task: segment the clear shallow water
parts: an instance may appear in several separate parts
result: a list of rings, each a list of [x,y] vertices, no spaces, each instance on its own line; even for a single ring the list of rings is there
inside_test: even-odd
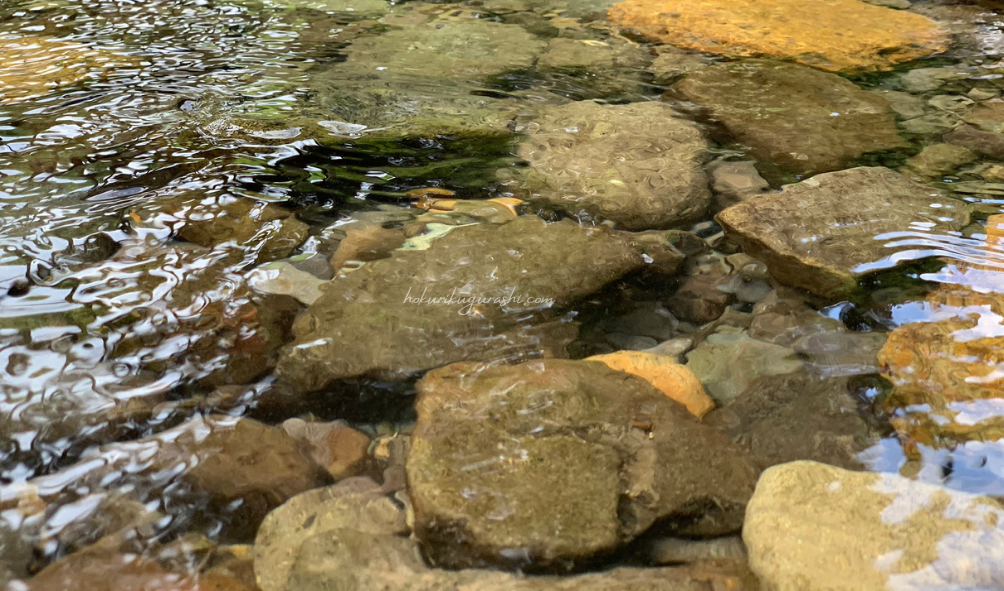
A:
[[[511,196],[500,170],[521,169],[517,135],[540,107],[591,98],[621,103],[658,99],[674,79],[626,62],[600,73],[514,62],[446,75],[418,70],[370,81],[383,62],[364,64],[362,74],[344,49],[359,38],[373,38],[397,24],[434,15],[521,26],[541,43],[558,36],[598,43],[622,42],[600,18],[602,6],[430,5],[401,3],[389,17],[272,4],[167,0],[48,2],[7,0],[0,7],[0,255],[0,304],[0,472],[4,563],[16,575],[33,574],[50,562],[95,541],[72,530],[92,517],[101,504],[125,497],[160,515],[137,543],[155,548],[194,532],[220,543],[250,543],[255,524],[240,505],[217,505],[181,477],[202,460],[185,457],[187,440],[210,428],[184,421],[213,412],[277,422],[300,415],[349,420],[372,435],[386,436],[411,419],[411,382],[352,381],[330,388],[325,396],[289,403],[271,373],[301,306],[277,304],[248,283],[254,268],[280,258],[314,259],[321,279],[344,231],[359,222],[404,226],[423,212],[410,206],[425,194],[475,200]],[[984,317],[973,336],[1000,336],[1000,307],[979,297],[1001,293],[1004,262],[990,216],[999,212],[999,189],[985,184],[991,175],[962,173],[933,180],[977,206],[973,224],[958,233],[907,232],[885,238],[909,246],[921,263],[885,271],[853,302],[812,302],[855,331],[884,333],[913,322],[930,322],[974,311]],[[905,445],[891,434],[862,455],[872,469],[902,473],[968,491],[1004,496],[1004,447],[977,434],[950,444],[920,436]],[[643,282],[608,288],[577,310],[597,332],[584,331],[572,354],[582,356],[611,349],[607,334],[631,331],[617,323],[635,304],[661,298],[666,288]],[[996,89],[1000,31],[994,16],[986,12],[975,38],[925,66],[961,63],[971,71],[966,79],[938,92],[962,95],[974,88]],[[666,99],[706,126],[714,156],[742,153],[723,130],[671,93]],[[910,410],[882,403],[889,384],[878,381],[860,388],[861,405],[882,420]],[[900,152],[879,154],[870,163],[894,166],[932,141],[930,135],[903,134],[914,143]],[[223,237],[184,229],[229,210],[234,221]],[[1002,416],[1000,406],[985,400],[962,409],[969,424]],[[897,89],[899,72],[856,80],[865,89]],[[715,245],[719,228],[705,220],[686,227]],[[936,291],[960,285],[980,295],[961,303]],[[700,333],[692,323],[672,328],[668,337]],[[23,511],[35,496],[45,510]],[[754,302],[736,303],[737,311],[750,312]],[[432,111],[431,123],[414,117]]]

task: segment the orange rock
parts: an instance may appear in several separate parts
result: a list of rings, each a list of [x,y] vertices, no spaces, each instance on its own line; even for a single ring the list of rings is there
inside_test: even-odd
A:
[[[712,400],[706,393],[701,382],[690,369],[675,362],[672,357],[639,351],[619,351],[614,353],[594,356],[585,359],[601,362],[613,369],[634,375],[643,379],[672,399],[682,404],[696,417],[701,418],[715,406]]]
[[[765,56],[791,58],[806,65],[829,71],[864,71],[887,70],[894,65],[943,51],[948,47],[948,36],[932,21],[922,15],[875,6],[856,0],[626,0],[611,7],[608,12],[609,19],[661,42],[702,52],[745,56]]]

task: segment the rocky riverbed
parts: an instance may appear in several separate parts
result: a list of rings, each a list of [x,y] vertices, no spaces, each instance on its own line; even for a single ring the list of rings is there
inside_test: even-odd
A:
[[[7,591],[707,591],[1004,590],[1004,56],[1000,6],[935,0],[464,0],[457,2],[362,0],[4,0],[0,15],[0,587]]]

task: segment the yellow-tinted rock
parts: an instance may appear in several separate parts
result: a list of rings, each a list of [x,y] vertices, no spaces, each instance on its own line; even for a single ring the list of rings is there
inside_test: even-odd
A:
[[[699,379],[690,369],[675,362],[672,357],[639,351],[620,351],[615,353],[593,356],[586,359],[601,362],[613,369],[634,375],[645,380],[672,399],[684,405],[690,413],[700,418],[714,408],[715,404],[705,391]]]
[[[129,63],[129,58],[101,50],[92,49],[80,44],[54,40],[45,36],[8,39],[0,39],[0,105],[12,104],[47,94],[60,87],[72,84]]]
[[[948,40],[944,32],[930,19],[916,14],[875,6],[855,0],[627,0],[611,7],[608,12],[610,20],[662,42],[703,52],[744,56],[768,56],[790,58],[803,64],[830,71],[863,71],[888,70],[894,65],[943,51],[948,47]]]
[[[998,214],[989,217],[986,223],[986,238],[983,245],[969,248],[968,259],[973,262],[942,273],[943,286],[926,297],[931,306],[931,321],[907,324],[891,332],[879,355],[879,362],[895,387],[886,401],[886,406],[893,411],[892,424],[905,440],[908,453],[915,444],[933,445],[943,443],[950,445],[970,440],[994,440],[1004,438],[1004,276],[997,261],[1004,236],[1004,215]]]

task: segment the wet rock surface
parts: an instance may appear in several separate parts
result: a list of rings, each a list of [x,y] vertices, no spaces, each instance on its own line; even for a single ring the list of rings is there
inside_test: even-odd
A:
[[[917,184],[888,169],[863,167],[816,176],[795,185],[786,185],[781,192],[746,201],[721,212],[716,218],[731,238],[744,247],[745,251],[766,262],[774,279],[825,297],[832,297],[853,292],[860,276],[870,271],[890,267],[910,256],[908,237],[918,234],[916,228],[944,231],[957,230],[968,223],[970,208],[964,203],[945,196],[936,190]]]
[[[875,6],[854,0],[829,1],[824,12],[796,0],[742,0],[737,2],[722,0],[689,0],[685,2],[668,2],[664,0],[629,0],[613,5],[608,12],[610,20],[661,42],[699,51],[751,57],[763,56],[788,58],[819,69],[831,71],[865,71],[890,69],[893,65],[943,51],[947,46],[947,38],[934,22],[922,16]]]
[[[758,378],[726,406],[708,417],[709,424],[725,428],[737,443],[747,448],[763,468],[798,460],[810,460],[851,469],[863,469],[858,455],[877,441],[880,433],[863,418],[859,402],[852,395],[849,382],[846,378],[823,378],[805,371]]]
[[[1004,533],[1001,526],[1004,509],[991,499],[913,481],[895,475],[852,472],[813,462],[796,462],[773,467],[762,475],[748,509],[742,537],[748,547],[751,567],[766,587],[777,589],[858,589],[863,590],[897,588],[994,588],[1004,582],[1004,570],[997,557],[1004,549]],[[962,563],[966,568],[951,568]]]
[[[797,357],[793,349],[751,338],[746,333],[735,330],[723,329],[710,335],[699,345],[686,355],[687,367],[699,377],[710,395],[717,403],[724,404],[733,400],[742,393],[759,377],[789,374],[803,369],[805,363]]]
[[[563,347],[574,338],[575,326],[555,319],[554,312],[644,264],[641,255],[625,240],[602,228],[588,229],[566,221],[549,225],[536,217],[526,217],[501,226],[479,226],[455,229],[424,251],[396,251],[391,258],[370,263],[359,270],[337,277],[321,288],[322,296],[294,323],[295,343],[284,350],[276,372],[285,380],[305,390],[317,389],[334,380],[368,374],[402,377],[424,369],[459,360],[517,358],[524,355],[562,356]],[[455,298],[496,298],[500,301],[408,303],[405,298],[450,298],[452,293]],[[534,303],[502,302],[517,289]],[[527,322],[535,315],[546,322]]]
[[[752,154],[764,165],[795,173],[820,173],[844,168],[864,153],[890,150],[906,146],[896,129],[891,108],[885,100],[861,89],[846,79],[803,66],[767,60],[747,60],[719,64],[692,73],[674,87],[686,99],[706,108],[713,119],[720,121],[738,142],[749,146]]]
[[[417,534],[433,564],[455,567],[494,565],[510,568],[561,569],[609,552],[653,526],[690,535],[721,535],[735,530],[741,520],[743,504],[756,473],[748,456],[712,429],[699,424],[686,410],[644,381],[598,363],[549,360],[507,368],[459,364],[430,372],[419,384],[418,419],[408,460],[409,491],[415,508]]]
[[[698,128],[693,124],[680,119],[669,105],[656,102],[644,102],[627,105],[603,105],[587,101],[547,110],[527,126],[528,138],[519,146],[518,155],[529,162],[529,169],[519,183],[544,202],[570,215],[586,219],[609,220],[626,230],[664,229],[695,220],[706,212],[710,202],[706,176],[701,166],[707,146]]]

